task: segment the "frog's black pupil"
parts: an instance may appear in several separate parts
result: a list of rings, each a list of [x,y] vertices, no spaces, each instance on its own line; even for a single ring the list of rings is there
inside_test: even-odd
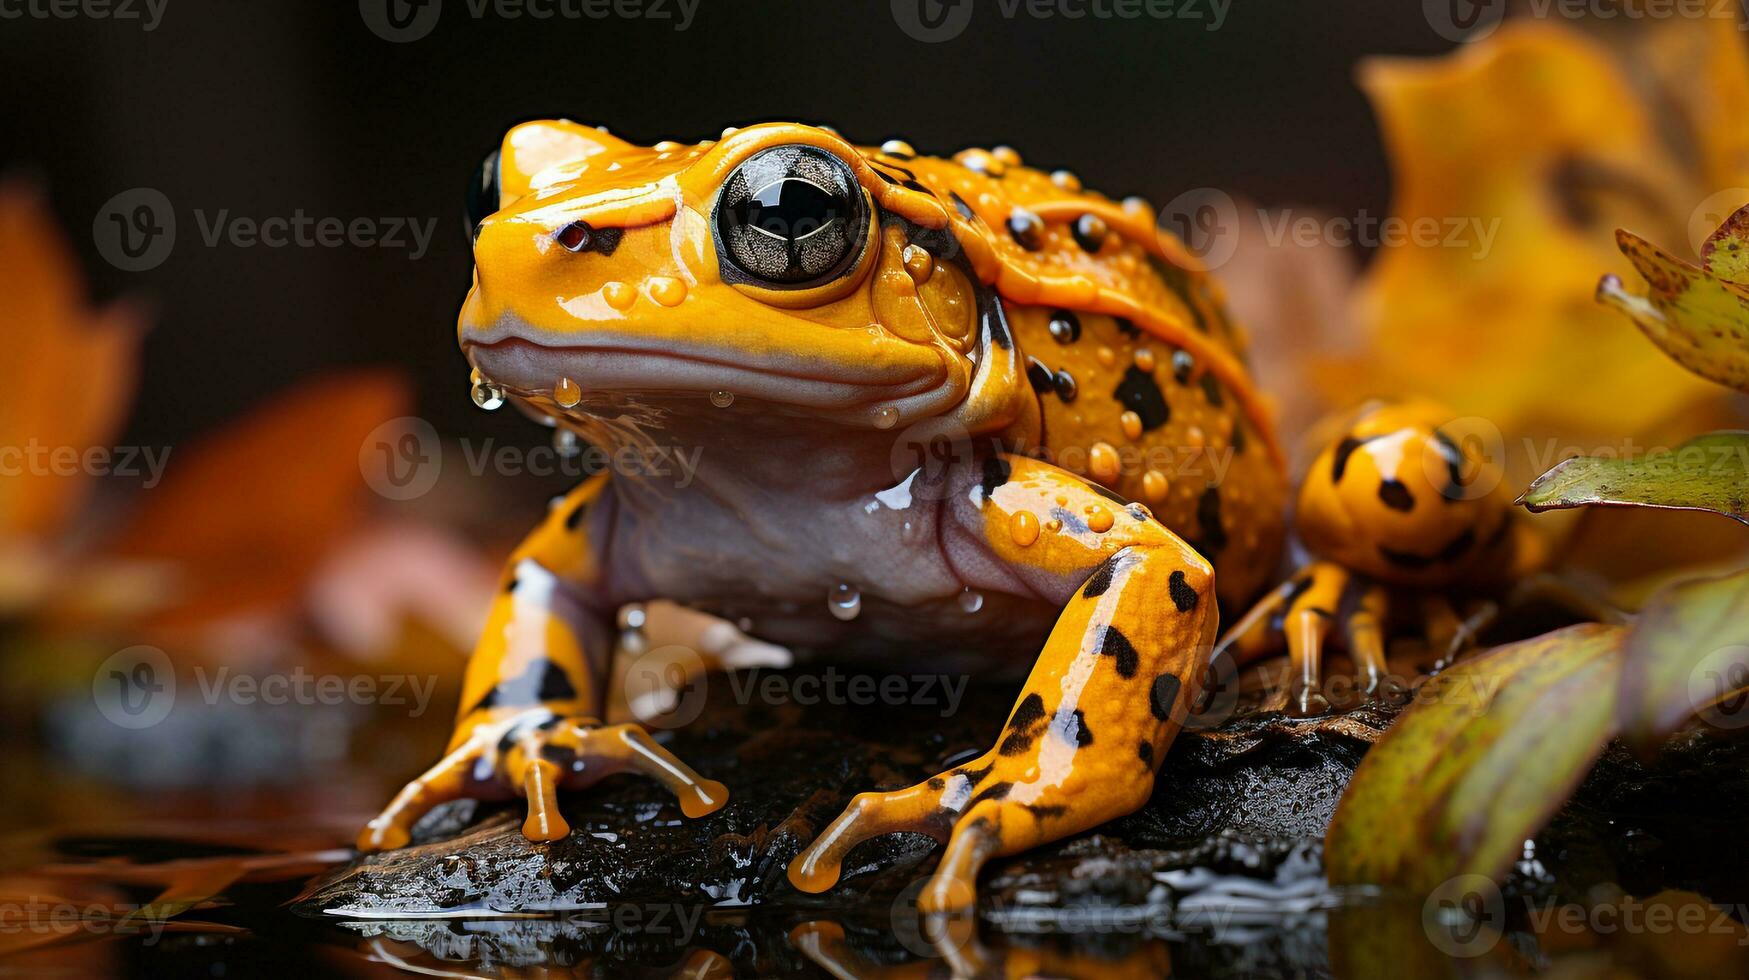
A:
[[[758,229],[776,238],[791,240],[801,238],[830,224],[841,216],[838,202],[830,193],[803,179],[787,178],[769,184],[751,196],[741,207],[741,220],[745,224]]]
[[[770,288],[801,288],[847,274],[868,240],[868,202],[851,168],[832,154],[812,146],[791,145],[768,148],[749,158],[731,173],[721,189],[714,221],[721,268],[728,281],[754,283]]]

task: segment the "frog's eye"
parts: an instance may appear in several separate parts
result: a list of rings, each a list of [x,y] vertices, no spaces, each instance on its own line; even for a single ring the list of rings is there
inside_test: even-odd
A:
[[[468,185],[466,200],[467,218],[471,234],[477,237],[480,226],[486,218],[499,209],[500,199],[500,172],[498,151],[493,151],[484,160]]]
[[[766,149],[741,164],[724,183],[716,205],[715,227],[724,280],[781,288],[813,286],[850,272],[865,244],[868,223],[866,198],[849,167],[831,153],[811,146],[795,145]]]

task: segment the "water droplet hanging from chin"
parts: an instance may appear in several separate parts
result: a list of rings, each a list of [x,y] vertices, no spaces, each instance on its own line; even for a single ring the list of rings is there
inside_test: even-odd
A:
[[[471,398],[475,405],[483,410],[492,411],[502,406],[506,400],[503,389],[487,380],[476,368],[471,374]]]
[[[862,603],[860,592],[853,586],[847,583],[840,583],[831,588],[828,593],[828,609],[834,617],[842,621],[849,621],[855,619],[861,611]]]
[[[966,586],[958,596],[958,606],[966,613],[971,614],[980,611],[984,603],[984,598],[981,593]]]

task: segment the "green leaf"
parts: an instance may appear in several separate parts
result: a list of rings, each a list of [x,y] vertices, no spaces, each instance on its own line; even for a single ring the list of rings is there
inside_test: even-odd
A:
[[[1580,457],[1565,460],[1536,479],[1517,501],[1532,512],[1588,506],[1630,506],[1711,511],[1749,524],[1749,431],[1729,430],[1701,435],[1673,449],[1658,449],[1633,458]]]
[[[1650,746],[1698,714],[1721,729],[1749,727],[1749,705],[1740,693],[1749,686],[1749,569],[1720,577],[1679,582],[1656,592],[1647,602],[1625,640],[1618,717],[1623,735],[1642,749]]]
[[[1434,677],[1416,693],[1415,703],[1363,760],[1339,805],[1326,840],[1326,867],[1331,883],[1395,885],[1428,891],[1461,874],[1499,878],[1521,852],[1523,841],[1534,834],[1565,800],[1592,765],[1615,730],[1615,699],[1624,626],[1580,624],[1487,652]]]

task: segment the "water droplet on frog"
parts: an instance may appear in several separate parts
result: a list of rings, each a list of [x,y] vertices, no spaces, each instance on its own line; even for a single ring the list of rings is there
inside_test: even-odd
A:
[[[736,622],[737,627],[742,633],[751,634],[754,629],[754,621],[749,617],[741,617]]]
[[[555,451],[561,458],[569,459],[578,456],[582,450],[581,440],[575,432],[567,428],[559,427],[554,430],[552,438],[552,444]]]
[[[893,428],[899,420],[900,412],[895,406],[884,406],[877,411],[874,422],[875,426],[879,429],[885,430]]]
[[[505,397],[503,389],[487,381],[477,370],[472,373],[471,399],[479,408],[489,411],[495,410],[503,405]]]
[[[553,397],[556,403],[565,408],[575,407],[581,400],[582,390],[579,384],[567,377],[561,377],[553,388]]]
[[[647,647],[647,637],[644,630],[647,620],[647,612],[642,604],[630,604],[620,609],[617,616],[618,624],[620,630],[619,641],[620,648],[627,653],[636,654],[644,652]]]
[[[963,611],[969,614],[976,613],[982,608],[984,601],[982,594],[966,586],[958,597],[958,604]]]
[[[828,608],[834,617],[843,621],[849,621],[855,619],[861,611],[861,593],[853,586],[847,583],[839,583],[828,592]]]
[[[726,408],[733,404],[735,397],[732,392],[721,390],[712,391],[709,397],[712,404],[718,408]]]

